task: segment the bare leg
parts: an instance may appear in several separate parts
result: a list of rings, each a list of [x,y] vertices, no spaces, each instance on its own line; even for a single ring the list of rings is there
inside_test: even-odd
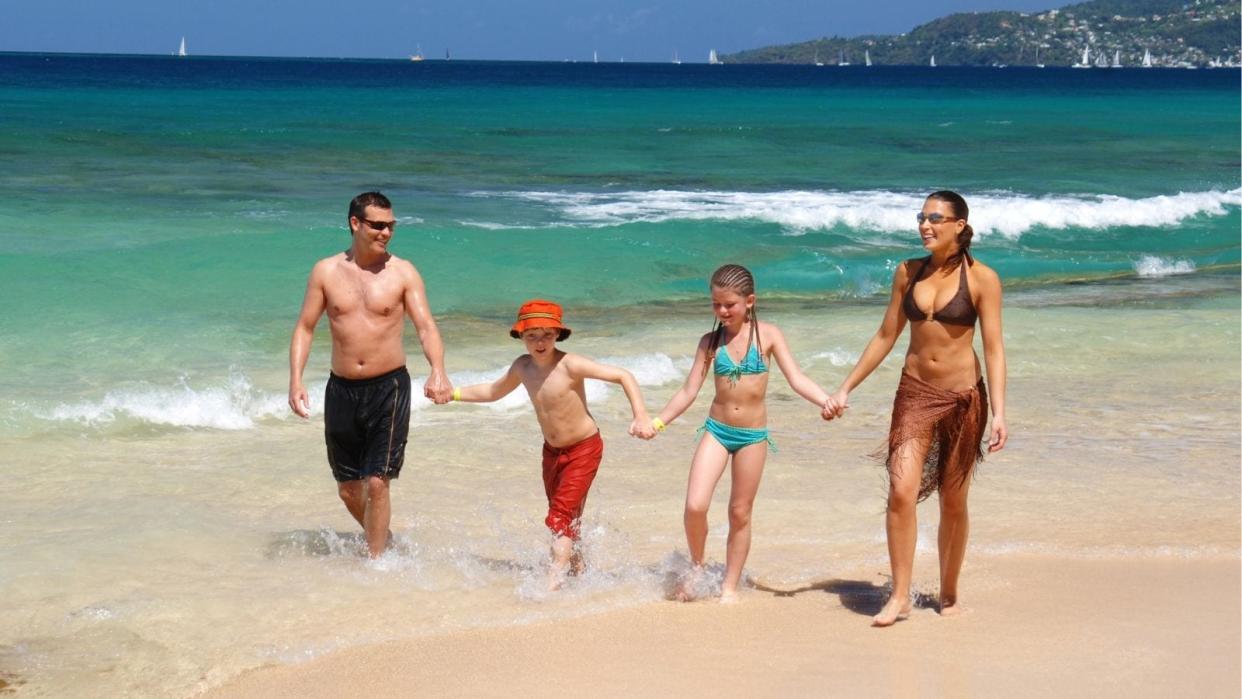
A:
[[[940,490],[940,508],[941,516],[938,535],[938,542],[940,569],[940,614],[946,616],[954,615],[962,610],[958,605],[958,582],[964,558],[969,532],[969,520],[967,502],[967,497],[970,484],[969,480],[960,484],[945,483]]]
[[[360,480],[338,482],[338,493],[352,517],[357,521],[360,526],[364,526],[364,518],[366,506],[364,481]]]
[[[706,434],[700,440],[691,464],[683,519],[691,562],[695,569],[684,583],[678,597],[684,601],[692,598],[694,579],[704,563],[706,538],[708,531],[707,514],[715,488],[728,462],[729,452],[714,438]]]
[[[929,445],[926,440],[911,440],[902,445],[893,457],[894,461],[890,478],[890,488],[886,518],[886,530],[892,577],[892,591],[891,596],[879,613],[873,617],[873,626],[888,626],[908,616],[911,610],[910,595],[913,564],[917,541],[917,497],[923,470],[923,465]]]
[[[387,547],[390,536],[389,528],[391,515],[388,479],[378,476],[371,476],[366,479],[366,507],[362,522],[368,546],[369,554],[372,559],[380,557]]]
[[[737,590],[751,544],[751,517],[754,500],[758,490],[767,454],[767,442],[762,442],[742,448],[735,453],[733,459],[729,511],[729,530],[727,542],[726,570],[722,588],[721,601],[725,603],[736,601]]]
[[[548,575],[548,590],[553,591],[560,589],[565,576],[572,564],[572,559],[576,558],[574,540],[567,536],[557,536],[554,540],[551,547],[551,562]]]

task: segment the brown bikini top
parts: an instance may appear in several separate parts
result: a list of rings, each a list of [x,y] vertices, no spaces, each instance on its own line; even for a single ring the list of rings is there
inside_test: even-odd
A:
[[[930,256],[925,258],[922,265],[912,279],[903,298],[902,307],[904,314],[909,321],[931,320],[945,324],[965,326],[972,326],[976,323],[978,315],[971,298],[967,278],[967,260],[963,259],[960,264],[961,269],[959,287],[953,298],[940,309],[927,314],[918,307],[913,298],[913,290],[931,260]]]

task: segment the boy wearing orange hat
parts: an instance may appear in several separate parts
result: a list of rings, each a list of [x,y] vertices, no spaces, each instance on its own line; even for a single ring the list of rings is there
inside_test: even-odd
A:
[[[594,379],[620,384],[631,404],[633,418],[628,434],[650,440],[655,434],[635,378],[625,369],[601,364],[581,355],[567,353],[556,348],[555,343],[569,338],[571,331],[562,321],[562,309],[558,304],[543,300],[531,300],[522,305],[509,335],[524,342],[527,352],[514,361],[504,376],[490,384],[478,384],[453,390],[453,400],[471,402],[493,402],[509,394],[520,384],[524,386],[531,400],[545,440],[543,448],[543,479],[549,507],[545,523],[556,537],[552,545],[552,564],[549,574],[549,587],[556,590],[567,571],[580,572],[583,564],[574,547],[579,535],[579,523],[587,494],[603,456],[603,444],[598,428],[586,404],[584,379]]]

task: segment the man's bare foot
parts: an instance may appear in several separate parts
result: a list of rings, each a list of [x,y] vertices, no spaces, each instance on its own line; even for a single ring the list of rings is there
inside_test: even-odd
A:
[[[736,604],[740,602],[740,599],[736,590],[723,590],[719,599],[720,604],[731,605]]]
[[[900,599],[894,595],[888,601],[879,613],[874,616],[872,626],[875,627],[885,627],[890,626],[898,621],[908,618],[911,611],[911,604],[908,598],[904,599]]]

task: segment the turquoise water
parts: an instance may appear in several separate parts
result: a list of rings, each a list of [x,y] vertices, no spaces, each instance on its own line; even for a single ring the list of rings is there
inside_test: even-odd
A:
[[[953,187],[972,201],[977,253],[1000,271],[1011,291],[1053,289],[1103,279],[1188,277],[1211,288],[1238,274],[1241,203],[1238,76],[1234,72],[886,69],[817,71],[812,68],[264,60],[0,55],[1,152],[6,164],[0,186],[0,292],[9,303],[0,330],[8,393],[44,404],[54,395],[87,399],[141,376],[165,385],[188,374],[209,382],[278,366],[309,265],[347,245],[344,209],[352,194],[377,187],[392,196],[403,223],[392,249],[415,262],[426,277],[435,313],[501,319],[524,297],[551,296],[590,316],[611,308],[700,299],[704,278],[724,260],[749,264],[765,294],[857,303],[882,299],[894,262],[919,253],[912,215],[926,191]],[[8,405],[0,422],[21,434],[33,407]],[[1124,300],[1133,289],[1100,287]]]
[[[913,216],[930,190],[957,188],[971,201],[976,253],[1004,279],[1010,447],[986,461],[971,496],[973,557],[1024,555],[1097,558],[1238,558],[1241,188],[1238,72],[1216,71],[756,67],[266,60],[0,55],[0,298],[0,489],[7,543],[0,547],[0,677],[44,696],[191,696],[251,668],[394,638],[562,618],[661,601],[663,581],[686,566],[680,518],[686,467],[707,396],[654,443],[624,438],[629,406],[618,390],[591,382],[586,393],[609,447],[584,525],[590,572],[558,597],[539,592],[546,549],[536,423],[520,390],[494,406],[415,404],[406,468],[393,490],[396,548],[375,564],[362,561],[355,526],[338,502],[323,452],[320,398],[328,364],[327,328],[321,324],[306,374],[313,419],[292,419],[285,403],[288,339],[312,262],[347,247],[346,204],[356,192],[379,187],[393,197],[401,224],[391,248],[421,269],[448,348],[448,371],[456,385],[496,379],[518,351],[505,332],[520,300],[545,295],[567,303],[571,349],[632,371],[651,410],[675,393],[710,317],[704,280],[720,262],[739,261],[755,269],[764,318],[779,325],[807,375],[827,388],[839,383],[876,328],[894,264],[921,253]],[[885,568],[883,476],[866,455],[883,441],[905,340],[852,397],[848,418],[828,424],[775,378],[767,411],[780,451],[768,461],[747,572],[767,580],[870,579]],[[935,594],[935,507],[923,508],[916,588]],[[715,501],[708,559],[723,558],[726,487]],[[964,585],[1022,587],[968,564]],[[427,371],[411,331],[406,343],[416,384]]]

